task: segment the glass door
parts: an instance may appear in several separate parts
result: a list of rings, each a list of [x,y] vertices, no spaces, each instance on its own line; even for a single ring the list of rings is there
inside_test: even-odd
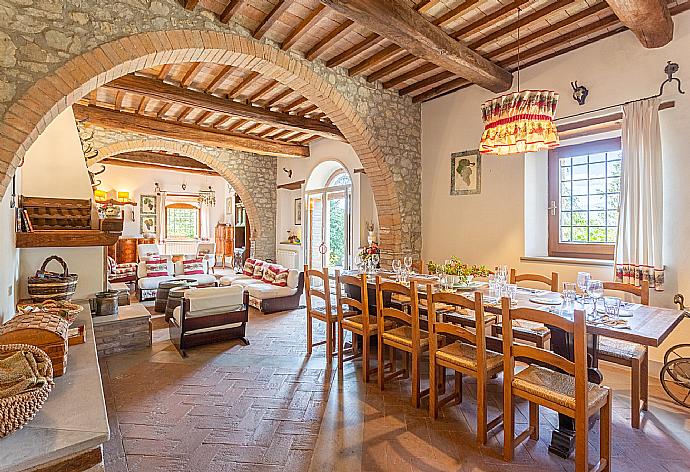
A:
[[[350,215],[350,209],[351,191],[349,186],[317,190],[307,194],[308,220],[307,263],[313,268],[319,269],[326,267],[333,269],[348,269],[350,265],[350,230],[351,226]]]
[[[324,216],[323,193],[314,193],[308,195],[308,249],[307,260],[310,267],[316,269],[320,269],[324,267],[324,255],[326,247],[323,228]]]

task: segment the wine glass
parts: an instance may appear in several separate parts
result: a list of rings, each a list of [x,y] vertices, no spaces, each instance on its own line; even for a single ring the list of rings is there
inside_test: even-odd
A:
[[[377,253],[371,255],[372,267],[372,271],[376,271],[378,268],[380,260],[380,258],[379,254],[375,254]]]
[[[400,281],[401,261],[398,259],[396,259],[392,261],[392,268],[396,276],[396,281]]]
[[[588,285],[591,279],[591,277],[590,273],[586,272],[578,272],[577,277],[577,285],[580,289],[582,293],[586,293]]]
[[[590,280],[589,285],[588,283],[587,291],[589,295],[594,301],[594,314],[596,317],[597,310],[597,306],[598,300],[602,298],[604,294],[604,290],[602,281],[596,280]]]
[[[403,260],[404,265],[407,272],[410,273],[412,268],[413,258],[410,256],[405,256]]]

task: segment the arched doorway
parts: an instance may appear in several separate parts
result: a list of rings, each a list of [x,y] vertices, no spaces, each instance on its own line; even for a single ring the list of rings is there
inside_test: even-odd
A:
[[[336,161],[327,161],[321,163],[314,168],[306,184],[305,191],[306,240],[305,253],[306,262],[312,267],[325,267],[346,269],[350,268],[352,257],[352,216],[351,212],[352,194],[352,179],[348,172],[342,164]]]
[[[370,127],[371,115],[358,113],[360,107],[367,108],[371,100],[363,96],[355,100],[342,94],[348,87],[344,81],[338,86],[339,74],[326,75],[318,73],[319,66],[311,64],[271,45],[239,34],[210,31],[169,29],[169,30],[141,33],[106,41],[82,54],[76,54],[53,71],[46,74],[15,98],[0,121],[0,136],[3,142],[0,152],[0,164],[9,164],[0,168],[0,193],[3,193],[26,152],[36,138],[59,113],[102,84],[145,67],[194,61],[236,66],[260,73],[292,88],[319,106],[339,129],[356,152],[372,182],[372,187],[378,210],[382,245],[385,249],[384,257],[390,258],[402,252],[401,230],[404,225],[418,232],[418,212],[402,209],[400,197],[405,191],[397,189],[389,163],[382,148],[389,145],[380,142]],[[380,119],[385,122],[385,113],[377,112]],[[394,150],[388,149],[392,163]],[[133,28],[144,28],[140,25],[134,24]]]

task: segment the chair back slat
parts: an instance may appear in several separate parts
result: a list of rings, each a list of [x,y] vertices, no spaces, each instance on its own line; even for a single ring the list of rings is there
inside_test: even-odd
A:
[[[516,269],[511,269],[510,278],[510,284],[516,284],[523,281],[528,281],[542,283],[549,286],[550,290],[554,292],[559,292],[559,277],[558,273],[554,272],[551,273],[551,278],[540,274],[517,274]]]
[[[323,268],[323,272],[316,269],[310,269],[307,264],[304,267],[304,283],[306,304],[306,308],[309,313],[313,312],[312,301],[312,297],[321,298],[325,304],[325,310],[326,316],[331,317],[331,311],[330,286],[329,281],[328,268]],[[311,279],[312,277],[320,279],[323,285],[323,290],[313,288]]]
[[[336,297],[338,313],[341,315],[345,305],[355,308],[362,312],[363,316],[367,314],[368,304],[366,274],[362,274],[358,277],[340,274],[340,270],[336,270]],[[344,295],[343,290],[343,285],[352,285],[359,288],[362,297],[362,301]]]
[[[511,317],[515,320],[524,320],[547,325],[554,326],[568,332],[573,332],[573,321],[557,315],[541,310],[529,308],[517,308],[511,310]]]
[[[475,345],[477,350],[478,365],[485,360],[485,351],[486,347],[483,297],[480,292],[475,292],[473,301],[461,295],[441,292],[433,293],[433,287],[430,283],[427,287],[427,300],[429,308],[429,326],[430,335],[444,333],[458,337]],[[475,316],[475,333],[462,326],[452,323],[438,321],[435,307],[436,303],[443,303],[457,307],[474,310]]]
[[[412,281],[409,288],[404,285],[394,282],[383,282],[380,276],[376,276],[377,315],[379,320],[379,329],[382,333],[386,318],[393,318],[401,321],[413,327],[413,330],[418,329],[419,323],[419,313],[416,283]],[[410,298],[410,303],[411,313],[409,314],[397,308],[389,307],[384,307],[384,296],[385,292],[405,295]]]
[[[650,299],[649,281],[643,280],[639,287],[634,285],[617,282],[603,282],[603,287],[605,291],[618,291],[632,294],[640,298],[640,304],[645,305],[649,305]]]
[[[575,364],[564,357],[547,350],[533,346],[524,344],[513,344],[511,348],[511,355],[516,358],[525,358],[550,365],[558,368],[571,375],[575,375]]]

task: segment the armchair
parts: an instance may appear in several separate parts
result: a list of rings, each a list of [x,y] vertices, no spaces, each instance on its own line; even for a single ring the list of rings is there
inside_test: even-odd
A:
[[[240,339],[245,345],[249,345],[246,335],[246,324],[248,320],[249,293],[239,286],[191,289],[185,292],[181,306],[176,308],[168,322],[169,326],[170,338],[183,357],[186,357],[186,349],[193,346],[235,339]]]
[[[216,264],[216,244],[209,242],[205,242],[197,244],[196,257],[203,257],[204,260],[207,261],[209,269],[211,273],[215,273],[214,269]]]
[[[117,283],[121,282],[128,283],[137,281],[137,263],[124,263],[118,264],[112,257],[108,256],[107,261],[107,266],[108,270],[107,277],[109,283]]]
[[[144,261],[153,255],[160,255],[160,250],[158,244],[139,244],[137,247],[137,255],[138,261]]]

